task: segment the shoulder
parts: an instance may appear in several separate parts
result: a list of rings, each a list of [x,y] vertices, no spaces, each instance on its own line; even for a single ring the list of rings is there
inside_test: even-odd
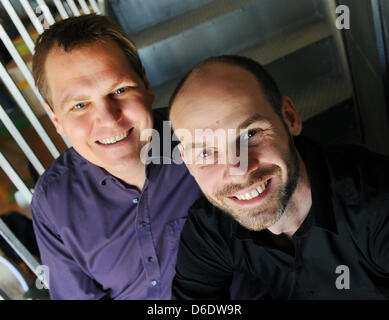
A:
[[[37,192],[39,194],[42,190],[48,188],[50,185],[50,189],[54,189],[60,185],[64,181],[68,175],[73,175],[76,171],[80,170],[80,166],[84,165],[87,162],[72,148],[70,148],[65,151],[56,159],[53,162],[45,171],[39,179],[35,187],[34,196]]]
[[[389,157],[384,155],[373,152],[362,146],[356,145],[335,145],[333,146],[323,146],[323,151],[326,155],[327,160],[333,173],[338,177],[348,176],[352,175],[367,182],[378,184],[383,183],[388,179],[384,179],[383,174],[389,173]]]
[[[229,243],[231,238],[232,226],[234,222],[233,218],[227,213],[219,209],[211,204],[204,195],[194,202],[194,203],[189,210],[187,228],[186,232],[191,232],[195,231],[199,233],[204,239],[210,239],[214,240],[218,239]]]
[[[38,180],[35,186],[31,206],[35,212],[40,212],[45,211],[46,207],[50,206],[50,202],[56,202],[61,198],[65,199],[64,192],[69,190],[68,184],[76,177],[86,164],[88,162],[78,154],[73,148],[70,148],[65,151],[56,159],[53,162],[45,171]]]
[[[327,189],[332,200],[334,209],[341,217],[346,219],[348,226],[357,233],[361,231],[361,226],[366,226],[389,214],[389,170],[389,157],[384,155],[373,152],[362,146],[347,144],[331,145],[319,144],[311,140],[304,137],[303,139],[297,140],[297,144],[306,156],[304,159],[307,168],[313,172],[314,177],[318,177],[321,181],[320,183]]]
[[[370,244],[369,239],[383,233],[387,235],[389,231],[389,158],[384,155],[372,152],[365,148],[360,146],[350,145],[337,146],[327,147],[325,151],[327,161],[330,172],[333,201],[337,202],[336,212],[341,213],[344,220],[353,237],[366,251]]]
[[[389,157],[384,155],[369,151],[367,148],[355,145],[340,145],[338,146],[325,146],[323,150],[333,182],[337,187],[337,191],[350,197],[362,199],[366,204],[380,201],[388,201],[389,189]]]
[[[295,141],[297,144],[298,150],[307,155],[307,160],[325,164],[328,169],[329,173],[335,180],[352,179],[353,183],[367,183],[381,187],[385,186],[389,186],[389,180],[385,178],[385,174],[389,174],[389,158],[388,156],[373,152],[363,146],[354,144],[320,144],[306,137],[298,137]],[[310,162],[306,164],[310,167]]]
[[[333,164],[333,168],[334,176],[339,182],[336,190],[338,195],[341,194],[343,198],[339,202],[343,204],[343,213],[354,242],[358,246],[365,255],[366,259],[372,263],[380,270],[388,271],[389,245],[387,241],[389,234],[389,157],[377,153],[371,152],[365,148],[355,146],[336,149],[342,160],[340,165]]]
[[[312,167],[312,170],[326,171],[330,179],[332,191],[345,195],[356,195],[360,196],[372,194],[373,189],[375,194],[388,194],[389,186],[389,157],[369,150],[364,146],[348,144],[329,145],[317,143],[305,137],[300,137],[298,141],[298,146],[303,146],[302,150],[306,157],[303,157],[307,167]]]

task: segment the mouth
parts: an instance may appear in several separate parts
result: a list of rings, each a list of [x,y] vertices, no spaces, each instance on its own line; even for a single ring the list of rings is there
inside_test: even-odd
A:
[[[252,186],[251,188],[232,196],[227,197],[238,204],[243,205],[255,204],[263,200],[266,196],[271,188],[272,181],[272,177],[266,181],[256,185]]]
[[[115,136],[102,139],[96,141],[96,143],[97,143],[104,146],[110,146],[119,144],[127,140],[134,128],[132,128],[120,134]]]

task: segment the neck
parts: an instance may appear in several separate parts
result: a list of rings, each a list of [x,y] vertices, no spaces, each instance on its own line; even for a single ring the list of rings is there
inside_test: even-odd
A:
[[[135,187],[140,191],[142,190],[146,179],[145,168],[145,164],[143,164],[140,160],[139,163],[136,165],[131,166],[131,168],[124,168],[120,170],[116,171],[111,170],[107,170],[109,173],[122,181],[128,185]]]
[[[284,213],[278,222],[272,226],[267,229],[275,234],[279,234],[283,233],[290,237],[296,232],[303,222],[307,216],[312,205],[311,190],[308,176],[306,168],[304,163],[299,153],[298,155],[300,170],[300,178],[295,190],[286,208]]]

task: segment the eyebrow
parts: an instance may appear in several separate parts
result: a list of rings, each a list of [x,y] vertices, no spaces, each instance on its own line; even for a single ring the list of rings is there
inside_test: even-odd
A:
[[[252,124],[258,121],[268,121],[266,118],[257,113],[256,113],[245,120],[238,125],[237,130],[240,130],[245,129],[248,127]],[[192,149],[201,148],[203,147],[205,143],[203,142],[194,142],[191,144],[187,144],[184,148],[185,151],[189,149],[190,148]]]
[[[89,100],[90,98],[90,96],[81,95],[77,96],[72,95],[72,93],[67,93],[62,99],[59,105],[61,109],[67,102],[73,102]],[[125,82],[129,80],[128,79],[127,77],[122,77],[118,79],[117,79],[107,92],[109,92],[113,91],[116,87]]]
[[[91,97],[89,96],[72,96],[72,94],[68,94],[62,99],[59,106],[60,106],[61,109],[67,102],[71,102],[84,101],[89,99]]]
[[[237,128],[239,130],[245,129],[252,124],[258,121],[268,121],[266,118],[257,113],[244,120],[242,123],[241,122]]]
[[[191,146],[191,149],[201,148],[204,147],[205,143],[203,142],[199,142],[201,143],[195,143],[189,144],[184,147],[184,150],[188,150]]]

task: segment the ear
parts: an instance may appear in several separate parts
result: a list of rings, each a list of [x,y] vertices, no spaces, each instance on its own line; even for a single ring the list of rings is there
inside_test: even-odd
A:
[[[289,131],[293,136],[297,136],[301,133],[302,129],[302,121],[292,101],[289,97],[285,96],[282,99],[282,116],[284,121],[287,126]]]
[[[179,143],[178,146],[178,148],[180,152],[180,154],[184,162],[187,163],[185,155],[184,149],[181,143]]]
[[[47,102],[44,102],[44,107],[50,116],[51,120],[55,127],[58,134],[62,136],[65,136],[63,128],[61,125],[57,116]]]
[[[189,162],[187,161],[188,159],[186,158],[184,149],[181,143],[179,145],[178,143],[178,148],[180,152],[180,154],[190,174],[193,176],[192,169]]]

